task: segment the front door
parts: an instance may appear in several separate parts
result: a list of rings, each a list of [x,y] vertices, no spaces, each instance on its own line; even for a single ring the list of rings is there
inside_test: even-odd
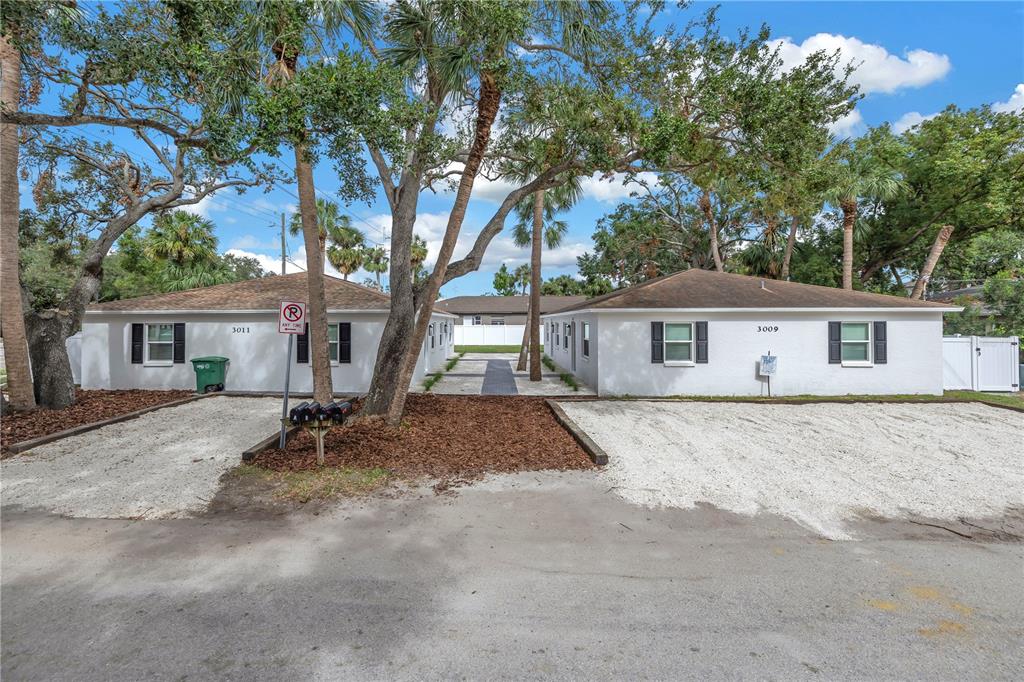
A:
[[[571,359],[571,370],[574,374],[576,371],[576,353],[577,341],[576,324],[574,320],[570,324],[570,330],[571,332],[570,337]]]

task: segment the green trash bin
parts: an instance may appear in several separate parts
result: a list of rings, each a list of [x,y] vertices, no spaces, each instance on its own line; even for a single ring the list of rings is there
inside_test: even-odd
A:
[[[221,356],[194,357],[191,361],[196,375],[196,393],[206,393],[224,390],[226,370],[229,359]]]

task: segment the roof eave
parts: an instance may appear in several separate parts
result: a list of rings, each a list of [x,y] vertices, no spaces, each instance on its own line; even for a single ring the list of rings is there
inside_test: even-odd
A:
[[[674,313],[709,312],[827,312],[913,312],[917,313],[930,312],[960,312],[964,308],[959,306],[911,307],[867,306],[859,307],[831,307],[763,307],[671,308],[650,307],[644,308],[621,308],[615,307],[574,309],[542,314],[541,317],[570,314],[585,313],[589,314],[600,313],[644,313],[654,311]]]

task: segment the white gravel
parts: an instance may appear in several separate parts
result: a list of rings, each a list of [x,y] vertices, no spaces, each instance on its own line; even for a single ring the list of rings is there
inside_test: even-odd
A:
[[[0,496],[3,504],[39,508],[68,516],[99,518],[162,518],[186,516],[202,510],[217,491],[220,474],[239,463],[241,452],[278,429],[281,406],[280,399],[218,396],[157,410],[140,417],[51,443],[0,463]]]
[[[570,417],[608,453],[609,463],[604,474],[619,496],[640,505],[688,508],[702,502],[749,516],[762,511],[784,515],[833,539],[851,537],[843,522],[866,512],[897,518],[912,514],[939,519],[980,518],[1002,515],[1008,507],[1024,507],[1024,414],[976,404],[849,404],[757,405],[734,403],[600,401],[560,403]]]

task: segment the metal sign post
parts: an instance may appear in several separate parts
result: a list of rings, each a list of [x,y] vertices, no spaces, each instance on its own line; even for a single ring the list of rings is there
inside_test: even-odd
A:
[[[279,333],[287,334],[287,351],[285,361],[285,377],[284,381],[282,415],[279,442],[279,448],[283,449],[286,444],[286,436],[288,421],[288,410],[290,379],[290,370],[294,335],[303,333],[305,329],[305,303],[285,301],[280,304],[279,325]]]

